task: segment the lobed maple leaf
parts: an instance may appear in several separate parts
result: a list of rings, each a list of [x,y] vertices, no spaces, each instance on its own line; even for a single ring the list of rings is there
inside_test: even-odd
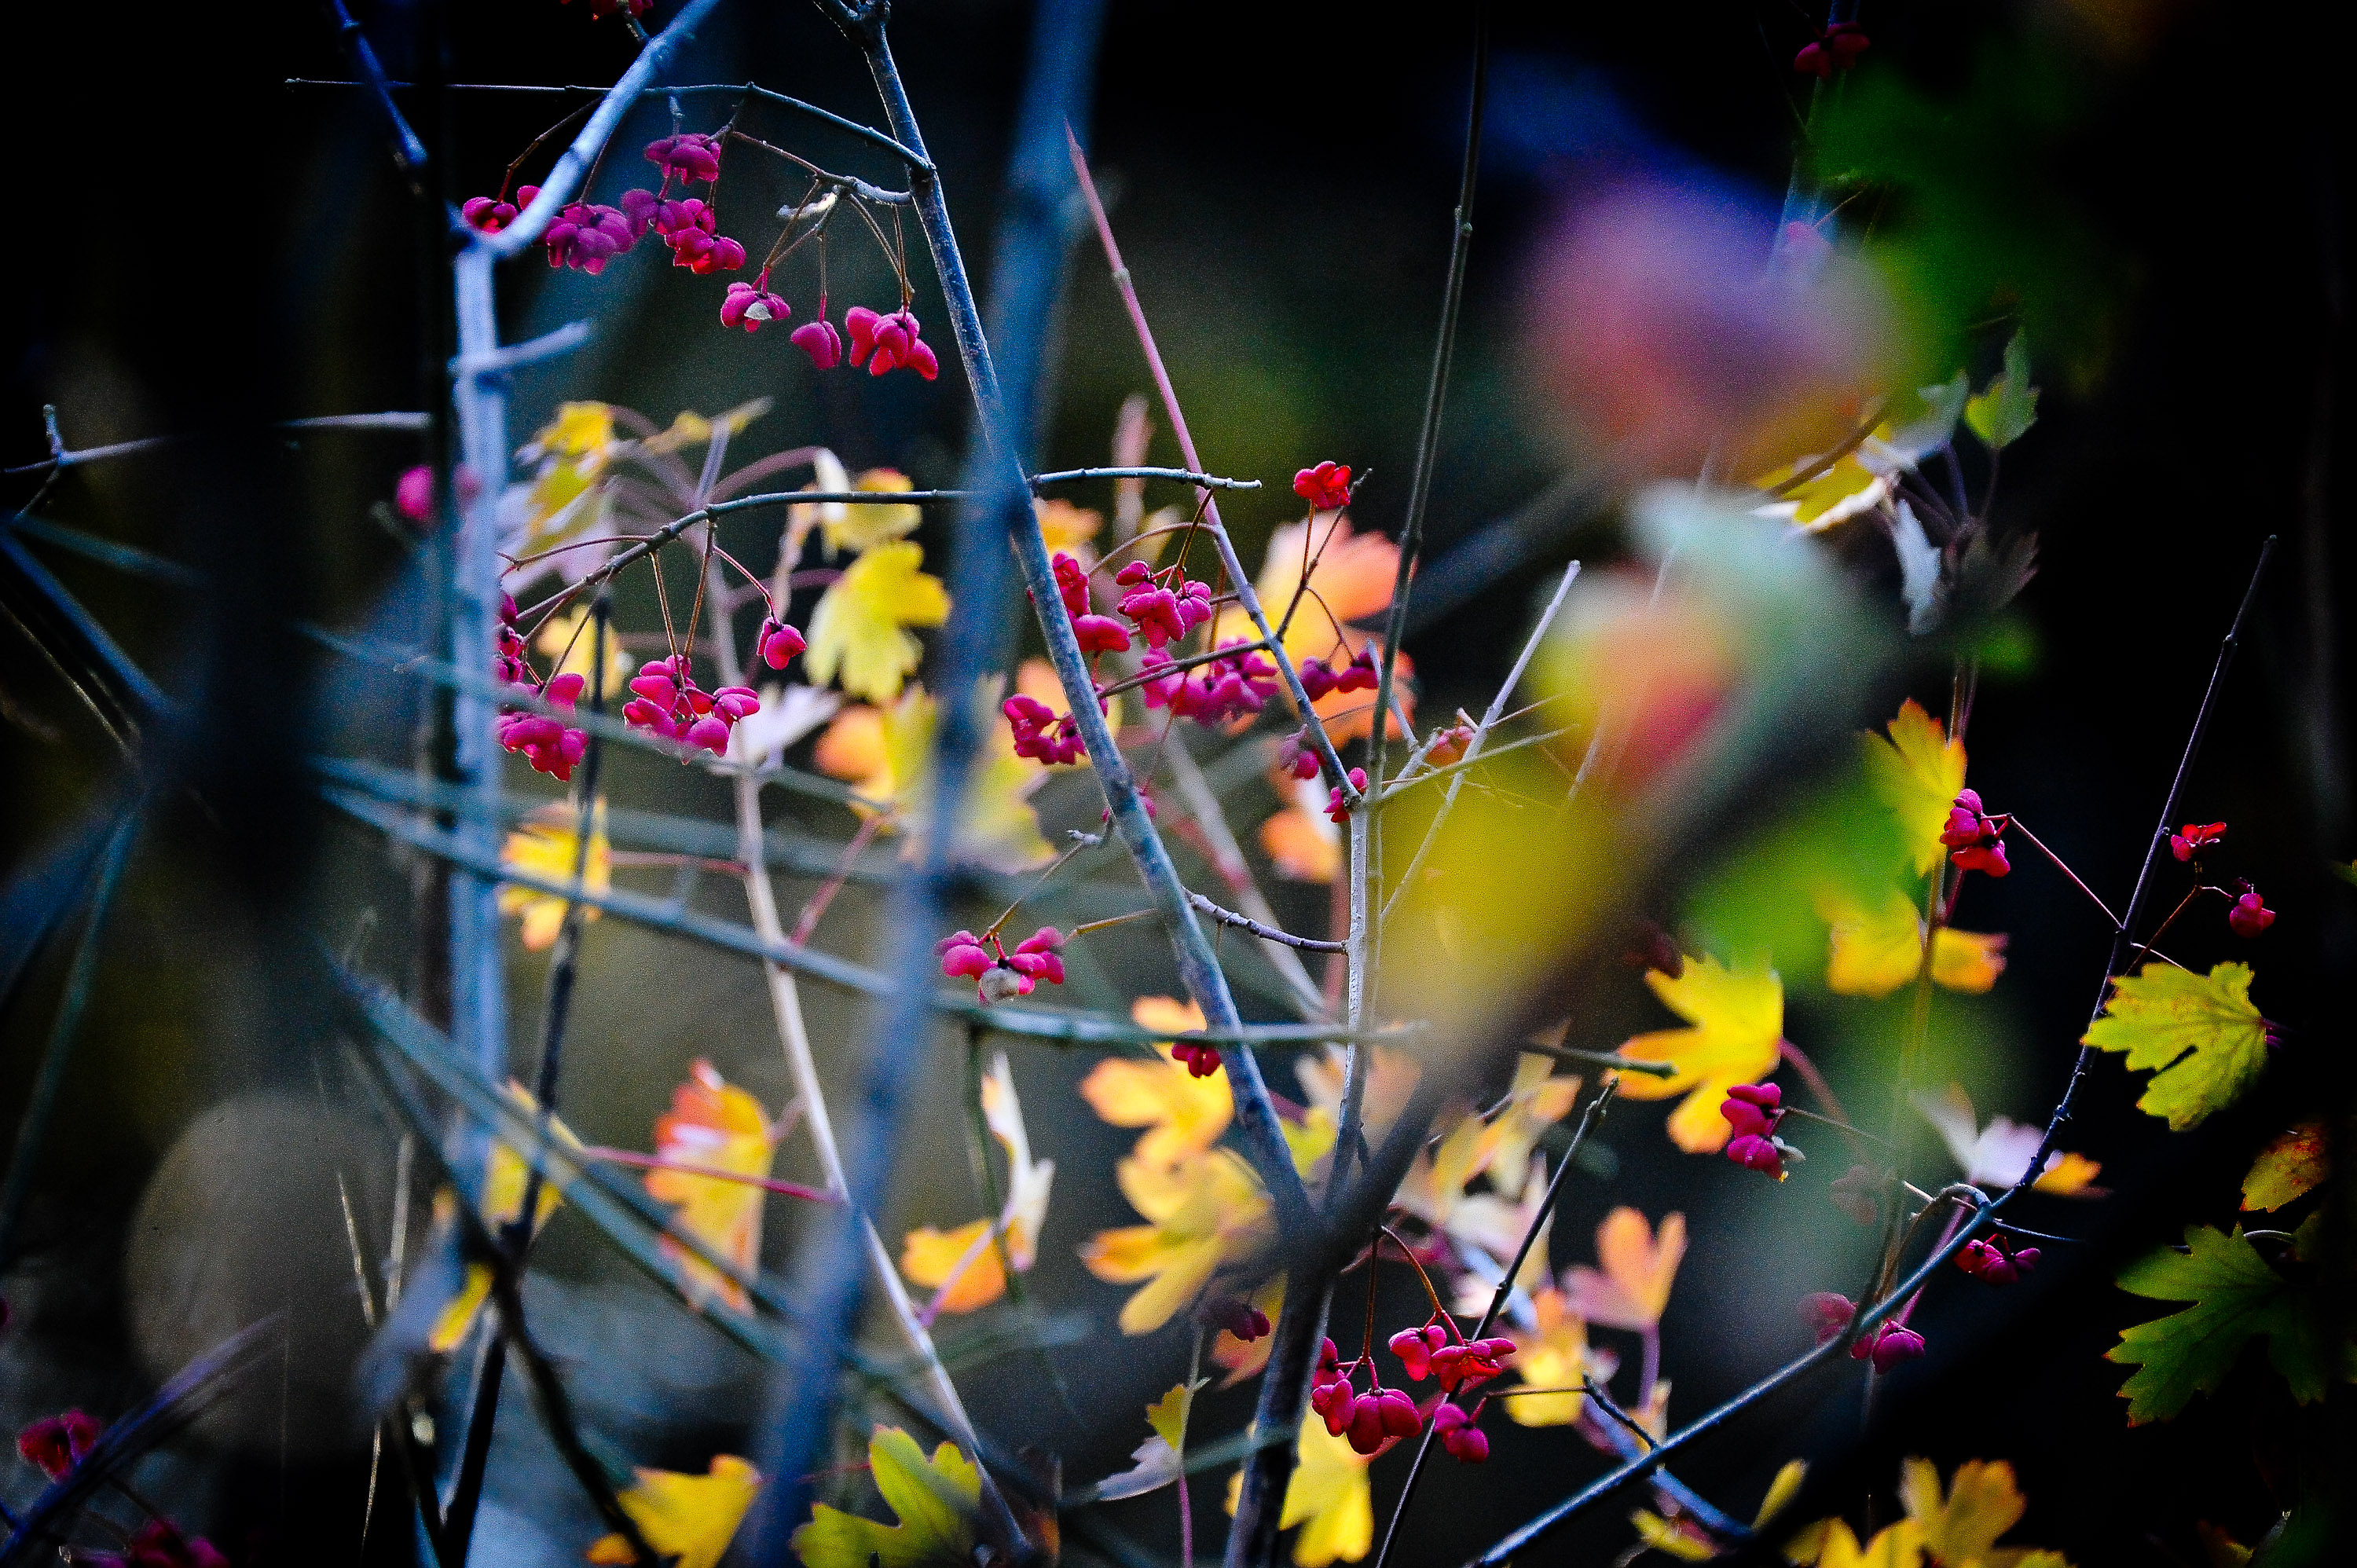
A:
[[[1957,1466],[1944,1495],[1937,1469],[1928,1459],[1910,1458],[1901,1465],[1900,1497],[1926,1556],[1943,1568],[2068,1568],[2061,1553],[2035,1549],[1996,1546],[1996,1539],[2019,1521],[2028,1505],[2017,1488],[2011,1466],[2003,1461],[1967,1461]]]
[[[1870,787],[1894,815],[1917,876],[1928,875],[1949,853],[1939,838],[1956,794],[1964,786],[1967,758],[1962,742],[1946,739],[1943,724],[1910,698],[1886,727],[1888,738],[1869,732],[1865,738],[1865,766]]]
[[[916,1228],[906,1236],[899,1267],[911,1283],[938,1292],[931,1310],[936,1313],[965,1314],[998,1299],[1006,1291],[1006,1260],[1018,1272],[1028,1272],[1035,1260],[1038,1237],[1044,1223],[1054,1174],[1053,1161],[1032,1161],[1024,1121],[1006,1056],[1001,1051],[983,1080],[981,1094],[985,1123],[1006,1150],[1007,1167],[1006,1196],[996,1230],[1007,1258],[1003,1262],[991,1219],[986,1217],[944,1232],[928,1225]]]
[[[812,509],[818,511],[824,549],[831,553],[868,552],[913,532],[921,523],[922,510],[915,505],[835,503]],[[890,467],[865,470],[848,484],[847,489],[874,495],[912,491],[914,483],[904,474]]]
[[[1428,1155],[1419,1154],[1395,1201],[1434,1226],[1445,1226],[1472,1181],[1486,1176],[1499,1193],[1512,1194],[1523,1188],[1532,1151],[1539,1136],[1571,1110],[1580,1081],[1577,1077],[1555,1078],[1550,1058],[1525,1053],[1518,1058],[1515,1075],[1502,1102],[1489,1112],[1467,1110]]]
[[[838,682],[846,693],[878,703],[891,703],[920,660],[922,646],[907,628],[940,626],[947,618],[951,604],[941,580],[921,571],[922,548],[911,541],[883,542],[857,557],[823,595],[808,623],[805,664],[813,684]]]
[[[2129,1423],[2171,1419],[2198,1392],[2212,1392],[2225,1379],[2252,1338],[2267,1337],[2270,1362],[2302,1404],[2322,1399],[2335,1360],[2316,1327],[2311,1301],[2267,1262],[2237,1225],[2230,1234],[2204,1226],[2188,1227],[2185,1253],[2163,1249],[2132,1264],[2116,1277],[2120,1287],[2146,1298],[2191,1303],[2180,1312],[2128,1327],[2105,1359],[2137,1368],[2119,1391],[2129,1401]],[[2306,1259],[2320,1231],[2313,1218],[2296,1237],[2296,1251]]]
[[[666,1162],[704,1166],[757,1177],[769,1177],[779,1133],[754,1096],[727,1083],[709,1062],[700,1058],[693,1064],[690,1080],[675,1089],[672,1110],[657,1119],[654,1127],[657,1156]],[[738,1273],[750,1275],[758,1266],[766,1192],[756,1185],[659,1168],[647,1173],[644,1183],[651,1197],[677,1207],[676,1225],[722,1254]],[[717,1297],[741,1312],[750,1310],[743,1286],[666,1236],[661,1245],[681,1268],[683,1289],[692,1302],[700,1303]]]
[[[2220,962],[2206,976],[2161,961],[2147,963],[2137,974],[2115,978],[2105,1009],[2083,1036],[2083,1044],[2126,1054],[2126,1065],[2132,1069],[2158,1069],[2136,1105],[2148,1113],[2167,1120],[2172,1132],[2188,1130],[2233,1102],[2255,1083],[2266,1063],[2266,1022],[2248,997],[2255,972],[2241,962]]]
[[[1321,1568],[1335,1562],[1358,1562],[1366,1556],[1373,1542],[1373,1516],[1367,1471],[1372,1456],[1356,1454],[1346,1438],[1329,1434],[1321,1422],[1304,1421],[1297,1446],[1297,1464],[1286,1487],[1279,1520],[1279,1530],[1303,1526],[1293,1546],[1292,1560],[1297,1568]],[[1243,1480],[1241,1471],[1231,1479],[1226,1506],[1232,1517],[1237,1509]]]
[[[1888,888],[1878,901],[1827,886],[1816,898],[1817,914],[1829,924],[1826,987],[1836,993],[1879,998],[1916,982],[1923,953],[1922,915],[1902,888]],[[1989,991],[2005,967],[2006,935],[1965,932],[1943,926],[1932,938],[1932,982],[1947,989],[1975,995]]]
[[[870,1473],[881,1497],[899,1522],[891,1527],[822,1504],[813,1506],[812,1520],[795,1531],[790,1543],[807,1568],[973,1568],[980,1486],[979,1470],[952,1444],[942,1442],[929,1460],[914,1439],[898,1428],[879,1425],[871,1434],[867,1449]]]
[[[501,863],[542,877],[570,883],[580,857],[577,808],[561,802],[541,809],[504,840]],[[553,946],[563,925],[568,900],[531,887],[503,886],[496,896],[501,914],[520,916],[520,939],[527,950],[542,951]],[[611,889],[612,850],[605,830],[605,805],[601,799],[594,810],[587,857],[582,867],[583,887],[589,892],[603,893]],[[597,919],[602,912],[595,906],[583,906],[584,920]]]
[[[1093,1491],[1099,1500],[1116,1500],[1145,1495],[1177,1481],[1181,1472],[1184,1435],[1194,1393],[1206,1385],[1207,1379],[1175,1385],[1145,1411],[1150,1434],[1133,1453],[1134,1466],[1100,1482]]]
[[[2275,1137],[2260,1151],[2243,1184],[2242,1209],[2271,1211],[2290,1203],[2322,1183],[2330,1176],[2330,1165],[2325,1125],[2319,1120],[2299,1123]]]
[[[1598,1227],[1595,1244],[1600,1269],[1575,1263],[1565,1273],[1565,1288],[1570,1306],[1591,1324],[1639,1332],[1654,1329],[1663,1314],[1686,1246],[1686,1228],[1683,1213],[1667,1213],[1656,1231],[1641,1211],[1626,1206],[1615,1208]]]
[[[1647,971],[1645,981],[1663,1004],[1693,1026],[1637,1036],[1621,1044],[1621,1054],[1641,1060],[1669,1062],[1676,1070],[1667,1079],[1630,1073],[1620,1078],[1619,1091],[1626,1099],[1654,1100],[1687,1095],[1668,1120],[1668,1134],[1679,1147],[1691,1153],[1713,1153],[1725,1145],[1732,1128],[1718,1112],[1728,1088],[1762,1079],[1780,1061],[1783,1004],[1781,979],[1766,967],[1728,970],[1713,958],[1686,956],[1681,975],[1674,978],[1658,970]]]
[[[638,1467],[636,1484],[616,1498],[651,1548],[673,1561],[676,1568],[716,1568],[758,1492],[762,1478],[751,1465],[738,1456],[724,1455],[714,1457],[705,1477]],[[587,1559],[596,1564],[629,1564],[637,1559],[622,1534],[604,1535],[587,1549]]]

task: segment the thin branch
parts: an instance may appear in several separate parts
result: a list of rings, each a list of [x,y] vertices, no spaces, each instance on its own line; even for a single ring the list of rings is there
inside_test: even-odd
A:
[[[60,470],[153,450],[199,438],[193,433],[147,437],[76,450],[67,449],[58,435],[55,407],[45,407],[51,446],[50,456],[39,461],[0,470],[10,476]],[[428,427],[429,416],[424,413],[390,412],[375,413],[320,416],[276,422],[266,428],[281,430],[318,430],[328,429],[421,431]]]
[[[1305,950],[1323,952],[1340,952],[1348,950],[1348,943],[1316,940],[1297,936],[1223,908],[1199,892],[1189,892],[1189,902],[1198,909],[1221,924],[1243,929],[1257,937]]]
[[[391,133],[394,160],[410,184],[414,195],[424,195],[418,177],[428,160],[426,149],[392,99],[389,83],[382,65],[361,24],[353,18],[343,0],[330,0],[330,12],[336,25],[339,40],[369,89]]]

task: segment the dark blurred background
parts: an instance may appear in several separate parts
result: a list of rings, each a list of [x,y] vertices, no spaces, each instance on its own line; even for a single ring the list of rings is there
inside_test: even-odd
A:
[[[2156,1309],[2109,1284],[2117,1265],[2198,1222],[2227,1225],[2253,1146],[2288,1120],[2350,1105],[2347,1003],[2357,896],[2325,869],[2357,854],[2347,765],[2347,380],[2344,103],[2321,7],[1946,2],[1867,8],[1858,134],[1953,204],[1873,217],[1931,245],[1985,244],[1986,317],[1954,322],[1976,381],[1992,372],[2015,314],[2039,323],[2040,424],[2005,460],[1996,519],[2038,534],[2040,563],[1973,714],[1973,783],[2035,824],[2101,890],[2124,889],[2259,542],[2282,539],[2185,812],[2233,822],[2234,860],[2283,917],[2250,956],[2286,1043],[2258,1092],[2187,1137],[2162,1133],[2107,1059],[2064,1144],[2101,1156],[2113,1201],[2031,1219],[2090,1237],[2005,1301],[1951,1291],[1918,1318],[1938,1353],[1899,1377],[1861,1443],[1855,1391],[1777,1403],[1682,1466],[1684,1477],[1741,1515],[1790,1453],[1818,1455],[1821,1512],[1890,1488],[1900,1455],[2010,1458],[2032,1503],[2018,1536],[2089,1563],[2195,1563],[2197,1519],[2249,1541],[2351,1450],[2346,1401],[2302,1412],[2254,1367],[2170,1423],[2127,1431],[2105,1347]],[[214,1170],[153,1184],[167,1154],[245,1171],[307,1136],[385,1179],[374,1133],[336,1133],[304,1035],[311,1004],[272,953],[295,932],[353,939],[357,909],[402,883],[305,800],[296,760],[318,744],[402,755],[400,705],[336,684],[290,620],[356,627],[403,578],[407,547],[369,515],[422,447],[400,433],[262,440],[269,419],[424,406],[416,212],[359,94],[284,81],[350,74],[317,6],[22,10],[0,93],[17,210],[0,449],[10,467],[42,457],[44,403],[73,447],[182,431],[198,441],[62,477],[38,513],[200,567],[213,585],[196,595],[44,555],[130,653],[200,715],[181,740],[204,804],[160,803],[105,939],[97,992],[5,1287],[17,1313],[0,1351],[12,1421],[71,1402],[118,1412],[154,1384],[134,1345],[142,1279]],[[1471,44],[1469,9],[1219,8],[1121,0],[1109,12],[1092,145],[1125,250],[1210,467],[1269,482],[1229,512],[1246,561],[1291,509],[1284,477],[1323,456],[1373,469],[1355,521],[1395,530],[1405,501],[1454,198]],[[1451,570],[1450,551],[1594,458],[1535,386],[1526,281],[1566,200],[1630,173],[1708,181],[1772,212],[1807,96],[1790,62],[1813,28],[1796,5],[1763,1],[1603,12],[1501,5],[1465,327],[1429,519],[1428,575],[1463,596],[1410,639],[1426,712],[1487,700],[1544,582],[1621,550],[1612,498],[1547,520],[1501,571]],[[605,398],[668,417],[774,396],[741,456],[822,439],[848,459],[952,483],[969,425],[962,378],[816,381],[779,334],[721,334],[717,286],[632,254],[598,280],[519,264],[501,284],[510,338],[594,315],[590,347],[517,378],[511,431],[520,442],[565,397]],[[1651,1108],[1621,1107],[1605,1129],[1621,1179],[1577,1184],[1555,1234],[1557,1262],[1587,1258],[1591,1226],[1616,1201],[1694,1215],[1696,1237],[1665,1326],[1676,1420],[1700,1412],[1803,1346],[1783,1301],[1834,1281],[1791,1264],[1778,1203],[1667,1147]],[[751,977],[609,924],[595,932],[579,1060],[626,1060],[631,1077],[576,1085],[584,1134],[637,1144],[662,1085],[704,1054],[778,1105],[785,1085]],[[1982,1106],[2033,1121],[2053,1099],[2101,971],[2105,935],[2046,877],[1974,886],[1970,925],[2012,933],[2011,969],[1943,1047]],[[1029,12],[1027,7],[909,0],[892,37],[984,290]],[[16,628],[0,628],[1,861],[20,869],[73,828],[118,772],[113,746]],[[356,1540],[365,1449],[296,1430],[189,1478],[240,1563],[342,1557]],[[1103,1328],[1058,1355],[1108,1405],[1077,1423],[1047,1408],[1019,1357],[975,1379],[976,1413],[1013,1439],[1064,1447],[1071,1477],[1117,1468],[1140,1405],[1175,1377],[1184,1342],[1116,1340]],[[1034,1288],[1049,1309],[1109,1314],[1115,1296],[1071,1265],[1072,1245],[1125,1215],[1104,1176],[1124,1140],[1071,1112],[1080,1062],[1017,1049],[1035,1135],[1062,1173]],[[684,56],[678,81],[751,80],[880,123],[855,53],[810,6],[730,5]],[[1487,1469],[1452,1472],[1419,1505],[1404,1562],[1457,1561],[1599,1468],[1567,1433],[1504,1430]],[[486,0],[450,16],[454,80],[603,83],[629,59],[623,34],[556,0]],[[1103,268],[1090,245],[1073,262],[1047,466],[1104,462],[1118,403],[1146,381]],[[753,1369],[689,1325],[650,1357],[637,1458],[697,1468],[754,1409]],[[556,111],[531,99],[455,93],[447,129],[456,196],[482,192]],[[552,1339],[595,1347],[618,1311],[591,1244],[550,1237]],[[62,978],[52,950],[1,1020],[0,1126],[15,1128]],[[1799,993],[1788,1034],[1825,1042],[1838,1083],[1869,1082],[1875,1015]],[[914,1178],[901,1222],[962,1220],[975,1203],[956,1160]],[[387,2],[361,11],[391,70],[410,71],[421,7]],[[1623,1510],[1606,1510],[1545,1558],[1601,1559],[1627,1544]],[[878,178],[853,144],[779,119],[764,134]],[[834,306],[886,295],[884,270],[838,245]],[[1862,575],[1896,582],[1878,534],[1838,545]],[[1167,1495],[1115,1513],[1140,1538],[1167,1538]],[[915,1132],[954,1137],[954,1073]],[[1947,664],[1928,652],[1908,689],[1943,706]],[[618,159],[668,122],[651,102],[619,139]],[[2188,936],[2180,959],[2247,956],[2222,936]],[[283,1218],[215,1220],[264,1251]],[[1288,919],[1321,919],[1323,891],[1288,890]],[[854,949],[874,909],[853,897],[837,936]],[[675,809],[721,814],[717,789],[698,779]],[[518,961],[519,1007],[535,1004],[538,961]],[[920,267],[916,312],[934,327],[939,296]],[[184,1143],[202,1116],[245,1121]],[[381,1520],[371,1555],[407,1550]],[[1380,1521],[1397,1463],[1375,1471]]]

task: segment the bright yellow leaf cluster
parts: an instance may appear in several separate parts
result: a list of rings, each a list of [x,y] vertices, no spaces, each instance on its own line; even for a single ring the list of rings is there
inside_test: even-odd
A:
[[[2071,1568],[2060,1552],[1996,1544],[1998,1538],[2018,1522],[2027,1506],[2005,1461],[1968,1461],[1958,1466],[1944,1494],[1936,1467],[1929,1461],[1914,1457],[1902,1464],[1900,1494],[1907,1517],[1883,1529],[1863,1544],[1844,1520],[1833,1519],[1810,1526],[1788,1541],[1785,1552],[1792,1562],[1824,1568]]]

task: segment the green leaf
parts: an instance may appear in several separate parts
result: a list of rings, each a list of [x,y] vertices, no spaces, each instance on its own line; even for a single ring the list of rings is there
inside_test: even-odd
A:
[[[2139,1109],[2168,1121],[2172,1131],[2185,1131],[2239,1098],[2257,1079],[2266,1063],[2266,1023],[2247,995],[2255,975],[2249,967],[2232,961],[2217,964],[2206,976],[2163,962],[2147,963],[2136,975],[2115,978],[2106,1008],[2083,1037],[2083,1043],[2104,1050],[2125,1052],[2129,1069],[2160,1069],[2137,1102]]]
[[[2030,369],[2025,334],[2018,329],[2006,347],[2003,371],[1964,405],[1964,422],[1984,443],[1997,450],[2020,438],[2036,423],[2039,389],[2030,383]]]
[[[2186,1254],[2164,1249],[2131,1265],[2116,1278],[2120,1287],[2143,1297],[2192,1303],[2183,1311],[2127,1328],[2106,1359],[2139,1368],[2122,1387],[2131,1425],[2173,1417],[2199,1392],[2212,1391],[2223,1380],[2250,1340],[2263,1335],[2268,1337],[2270,1359],[2298,1402],[2308,1404],[2323,1398],[2333,1359],[2314,1325],[2310,1303],[2267,1263],[2238,1227],[2229,1235],[2209,1227],[2188,1227]]]
[[[900,1429],[880,1426],[872,1433],[868,1450],[872,1477],[882,1498],[901,1522],[890,1528],[823,1504],[813,1507],[812,1520],[796,1530],[791,1544],[807,1568],[972,1568],[980,1487],[979,1473],[952,1443],[942,1442],[929,1461],[916,1441]]]

